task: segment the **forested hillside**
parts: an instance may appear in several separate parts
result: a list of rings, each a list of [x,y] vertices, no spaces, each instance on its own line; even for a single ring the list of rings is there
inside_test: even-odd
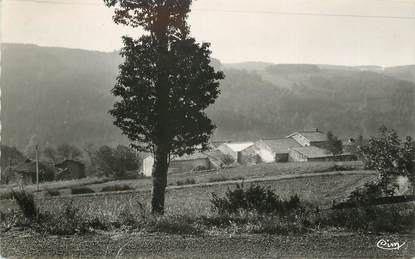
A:
[[[226,76],[221,85],[221,95],[215,104],[208,109],[209,114],[218,127],[214,139],[238,139],[283,136],[294,130],[317,127],[323,130],[332,130],[337,134],[343,136],[370,135],[382,124],[397,129],[400,134],[415,134],[415,93],[414,66],[390,68],[383,70],[376,67],[349,67],[322,65],[276,65],[258,62],[224,65],[215,59],[214,66],[223,68]],[[70,143],[81,145],[85,143],[108,144],[124,144],[129,143],[112,124],[112,119],[108,113],[114,100],[110,93],[121,60],[116,52],[107,53],[57,48],[49,48],[30,45],[2,44],[1,106],[2,143],[22,148],[27,144],[31,136],[36,135],[42,142],[51,144]]]

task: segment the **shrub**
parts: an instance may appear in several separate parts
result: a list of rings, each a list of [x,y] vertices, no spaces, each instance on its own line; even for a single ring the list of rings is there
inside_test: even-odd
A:
[[[38,215],[38,210],[36,207],[33,194],[25,191],[23,190],[19,190],[21,191],[12,191],[13,198],[15,199],[18,206],[22,212],[25,218],[30,221],[37,219]]]
[[[188,178],[183,181],[176,181],[176,185],[180,186],[183,185],[187,185],[196,184],[196,180],[192,178]]]
[[[45,189],[47,194],[50,196],[59,196],[60,194],[61,193],[57,190],[55,189],[51,189],[47,188]]]
[[[72,187],[71,190],[71,194],[81,194],[94,193],[94,190],[90,189],[92,188],[84,187]]]
[[[92,231],[96,229],[107,230],[110,224],[102,222],[98,217],[87,217],[79,213],[79,209],[73,206],[72,203],[68,203],[64,206],[63,210],[51,213],[49,212],[44,212],[40,215],[39,220],[39,224],[33,226],[38,232],[45,233],[52,235],[63,235],[84,234]]]
[[[366,182],[362,188],[358,188],[351,193],[349,197],[349,201],[354,203],[361,204],[365,204],[372,203],[377,199],[382,196],[382,190],[379,184],[372,182],[368,182],[367,184]]]
[[[221,160],[222,160],[223,163],[228,166],[234,163],[235,161],[235,160],[232,156],[228,155],[224,155]]]
[[[376,232],[401,232],[413,230],[415,227],[415,209],[412,205],[406,206],[400,205],[363,206],[338,210],[331,210],[326,212],[326,214],[319,217],[316,224],[323,226],[330,226],[341,227],[352,230]]]
[[[337,209],[352,207],[364,206],[374,204],[378,201],[381,196],[382,198],[382,189],[379,185],[378,183],[372,182],[367,182],[361,187],[356,188],[352,193],[351,191],[351,193],[346,201],[338,204],[333,204],[332,208]]]
[[[127,185],[115,185],[111,186],[107,186],[103,188],[102,188],[101,192],[112,192],[123,191],[132,190],[132,188]]]
[[[208,179],[208,182],[220,182],[224,181],[237,180],[244,180],[244,177],[235,177],[229,178],[225,176],[221,175],[223,176],[213,177]]]
[[[244,189],[243,184],[236,184],[236,189],[232,190],[228,189],[224,197],[220,198],[214,193],[212,193],[212,198],[210,201],[212,205],[212,209],[220,214],[233,214],[242,211],[254,211],[261,214],[273,213],[276,214],[285,214],[301,207],[301,203],[299,197],[296,195],[292,196],[288,201],[283,201],[268,187],[264,187],[257,185],[251,185],[246,189]]]

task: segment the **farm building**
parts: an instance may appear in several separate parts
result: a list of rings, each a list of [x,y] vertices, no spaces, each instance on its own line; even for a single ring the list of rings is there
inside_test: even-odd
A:
[[[154,158],[151,154],[147,154],[143,159],[141,165],[142,163],[142,167],[141,172],[144,176],[150,177],[148,176],[152,176],[152,171],[154,163]]]
[[[233,142],[229,143],[224,143],[218,147],[218,150],[222,152],[223,154],[228,155],[235,161],[241,164],[245,164],[250,162],[253,160],[257,159],[257,154],[255,153],[254,142]]]
[[[265,139],[255,142],[256,151],[262,162],[268,163],[273,162],[288,162],[289,149],[293,147],[301,147],[301,145],[295,140],[291,138],[281,138],[277,139]]]
[[[212,164],[207,154],[201,153],[193,153],[195,154],[188,155],[184,155],[180,157],[173,158],[170,162],[169,168],[169,172],[189,172],[195,170],[199,171],[202,170],[208,170],[212,168]]]
[[[333,159],[333,154],[330,152],[324,149],[318,147],[312,146],[308,146],[304,147],[296,147],[290,148],[288,161],[298,162],[317,161],[328,161]]]
[[[13,168],[10,168],[7,173],[7,182],[9,183],[13,182],[21,185],[25,185],[32,184],[36,182],[36,162],[28,159],[26,161],[20,164]],[[40,182],[44,181],[53,180],[54,176],[54,171],[50,168],[43,164],[39,162],[38,164],[39,174],[39,180]]]
[[[295,147],[290,149],[289,157],[289,161],[296,161],[300,162],[311,161],[330,161],[334,160],[339,161],[351,161],[356,160],[356,156],[350,153],[346,152],[342,153],[343,154],[338,154],[334,157],[332,153],[329,151],[325,149],[320,148],[318,147],[310,146],[308,147]]]
[[[82,163],[78,161],[72,160],[67,159],[55,165],[56,170],[57,170],[56,174],[55,179],[60,180],[68,180],[84,178],[85,176],[85,165]]]
[[[285,138],[289,138],[293,139],[298,142],[301,146],[305,147],[310,146],[314,146],[323,148],[327,146],[328,140],[327,135],[317,129],[316,130],[310,131],[303,131],[292,133]]]

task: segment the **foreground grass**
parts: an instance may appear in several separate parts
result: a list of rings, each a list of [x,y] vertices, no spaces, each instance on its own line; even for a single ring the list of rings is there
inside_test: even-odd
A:
[[[6,257],[23,257],[27,256],[41,258],[56,256],[74,258],[98,257],[103,258],[135,258],[139,257],[162,258],[268,258],[283,257],[296,258],[300,257],[327,258],[392,258],[400,257],[409,258],[415,254],[415,239],[410,235],[361,234],[333,231],[325,231],[303,235],[232,235],[194,236],[172,235],[137,233],[139,232],[128,233],[112,232],[94,235],[67,237],[53,237],[41,235],[34,233],[25,233],[23,238],[19,233],[12,232],[6,233],[0,241],[2,250],[1,254]],[[377,248],[376,243],[381,239],[387,239],[406,243],[400,250],[388,251]]]

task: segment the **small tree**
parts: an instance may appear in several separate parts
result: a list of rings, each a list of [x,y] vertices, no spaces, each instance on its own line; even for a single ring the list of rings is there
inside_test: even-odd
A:
[[[413,160],[415,159],[413,146],[410,144],[412,138],[408,137],[406,142],[402,144],[398,134],[392,129],[388,129],[383,125],[379,130],[380,133],[378,137],[371,137],[367,146],[361,147],[359,148],[363,158],[366,168],[371,169],[376,169],[379,173],[380,179],[379,183],[383,189],[383,193],[387,195],[393,195],[396,186],[390,184],[392,176],[408,176],[413,184],[413,168],[414,164]]]
[[[343,153],[343,146],[342,141],[335,136],[330,130],[327,134],[328,144],[328,149],[333,155],[334,160],[336,160],[336,156]]]

